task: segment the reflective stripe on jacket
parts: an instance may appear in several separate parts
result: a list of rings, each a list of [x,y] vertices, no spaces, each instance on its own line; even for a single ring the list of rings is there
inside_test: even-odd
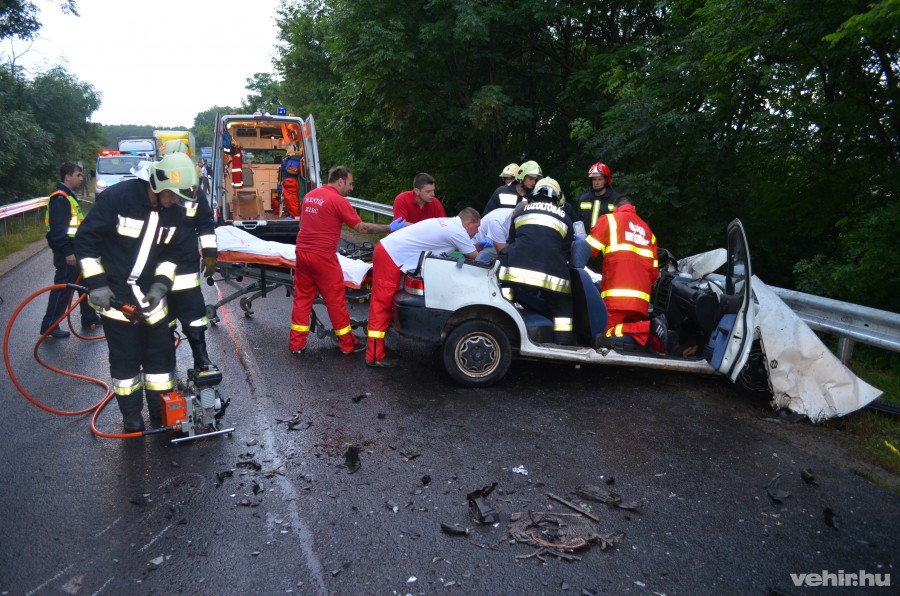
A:
[[[647,224],[638,217],[633,205],[623,205],[610,214],[601,217],[586,240],[591,247],[604,255],[602,271],[601,295],[609,310],[623,310],[647,312],[650,300],[651,289],[658,276],[657,245],[656,238]]]

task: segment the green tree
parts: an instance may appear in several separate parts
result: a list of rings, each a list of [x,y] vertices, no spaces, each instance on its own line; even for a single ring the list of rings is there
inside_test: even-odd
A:
[[[78,80],[61,67],[56,67],[29,80],[20,75],[16,76],[0,69],[0,113],[4,114],[4,126],[0,128],[0,202],[7,203],[46,193],[57,180],[57,168],[64,161],[79,161],[89,168],[99,147],[100,127],[87,121],[99,105],[99,96],[91,86]]]
[[[220,114],[228,114],[232,112],[233,108],[226,106],[214,106],[197,114],[194,119],[192,130],[198,147],[212,146],[214,141],[216,117]]]

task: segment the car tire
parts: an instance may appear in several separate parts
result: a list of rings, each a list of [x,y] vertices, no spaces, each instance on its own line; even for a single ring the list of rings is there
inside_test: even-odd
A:
[[[509,369],[512,353],[509,339],[504,331],[494,323],[482,320],[472,320],[457,326],[449,335],[443,346],[443,357],[445,368],[450,376],[457,384],[467,387],[484,387],[489,386],[501,380]]]

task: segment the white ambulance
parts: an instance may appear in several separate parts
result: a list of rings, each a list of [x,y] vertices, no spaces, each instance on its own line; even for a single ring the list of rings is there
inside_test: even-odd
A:
[[[299,158],[299,196],[300,200],[309,190],[322,186],[314,118],[310,114],[305,119],[284,113],[284,108],[279,108],[276,116],[266,113],[217,115],[211,162],[211,185],[210,202],[219,222],[241,228],[262,239],[294,244],[299,228],[299,220],[286,218],[278,208],[282,203],[280,176],[282,161],[289,155]],[[235,151],[240,153],[240,168],[236,168]]]

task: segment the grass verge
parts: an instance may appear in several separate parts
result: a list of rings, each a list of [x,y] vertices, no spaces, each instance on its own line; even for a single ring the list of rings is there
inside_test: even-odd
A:
[[[843,430],[849,434],[851,447],[856,451],[888,471],[900,476],[900,417],[868,411],[860,411],[844,420],[834,422],[843,424]],[[858,376],[883,391],[882,401],[900,404],[900,359],[900,354],[883,353],[874,354],[871,348],[857,350],[852,367]]]
[[[14,225],[7,221],[7,233],[0,236],[0,258],[4,258],[20,250],[26,246],[44,238],[47,229],[41,224],[34,222],[29,222],[22,228],[16,230]]]

